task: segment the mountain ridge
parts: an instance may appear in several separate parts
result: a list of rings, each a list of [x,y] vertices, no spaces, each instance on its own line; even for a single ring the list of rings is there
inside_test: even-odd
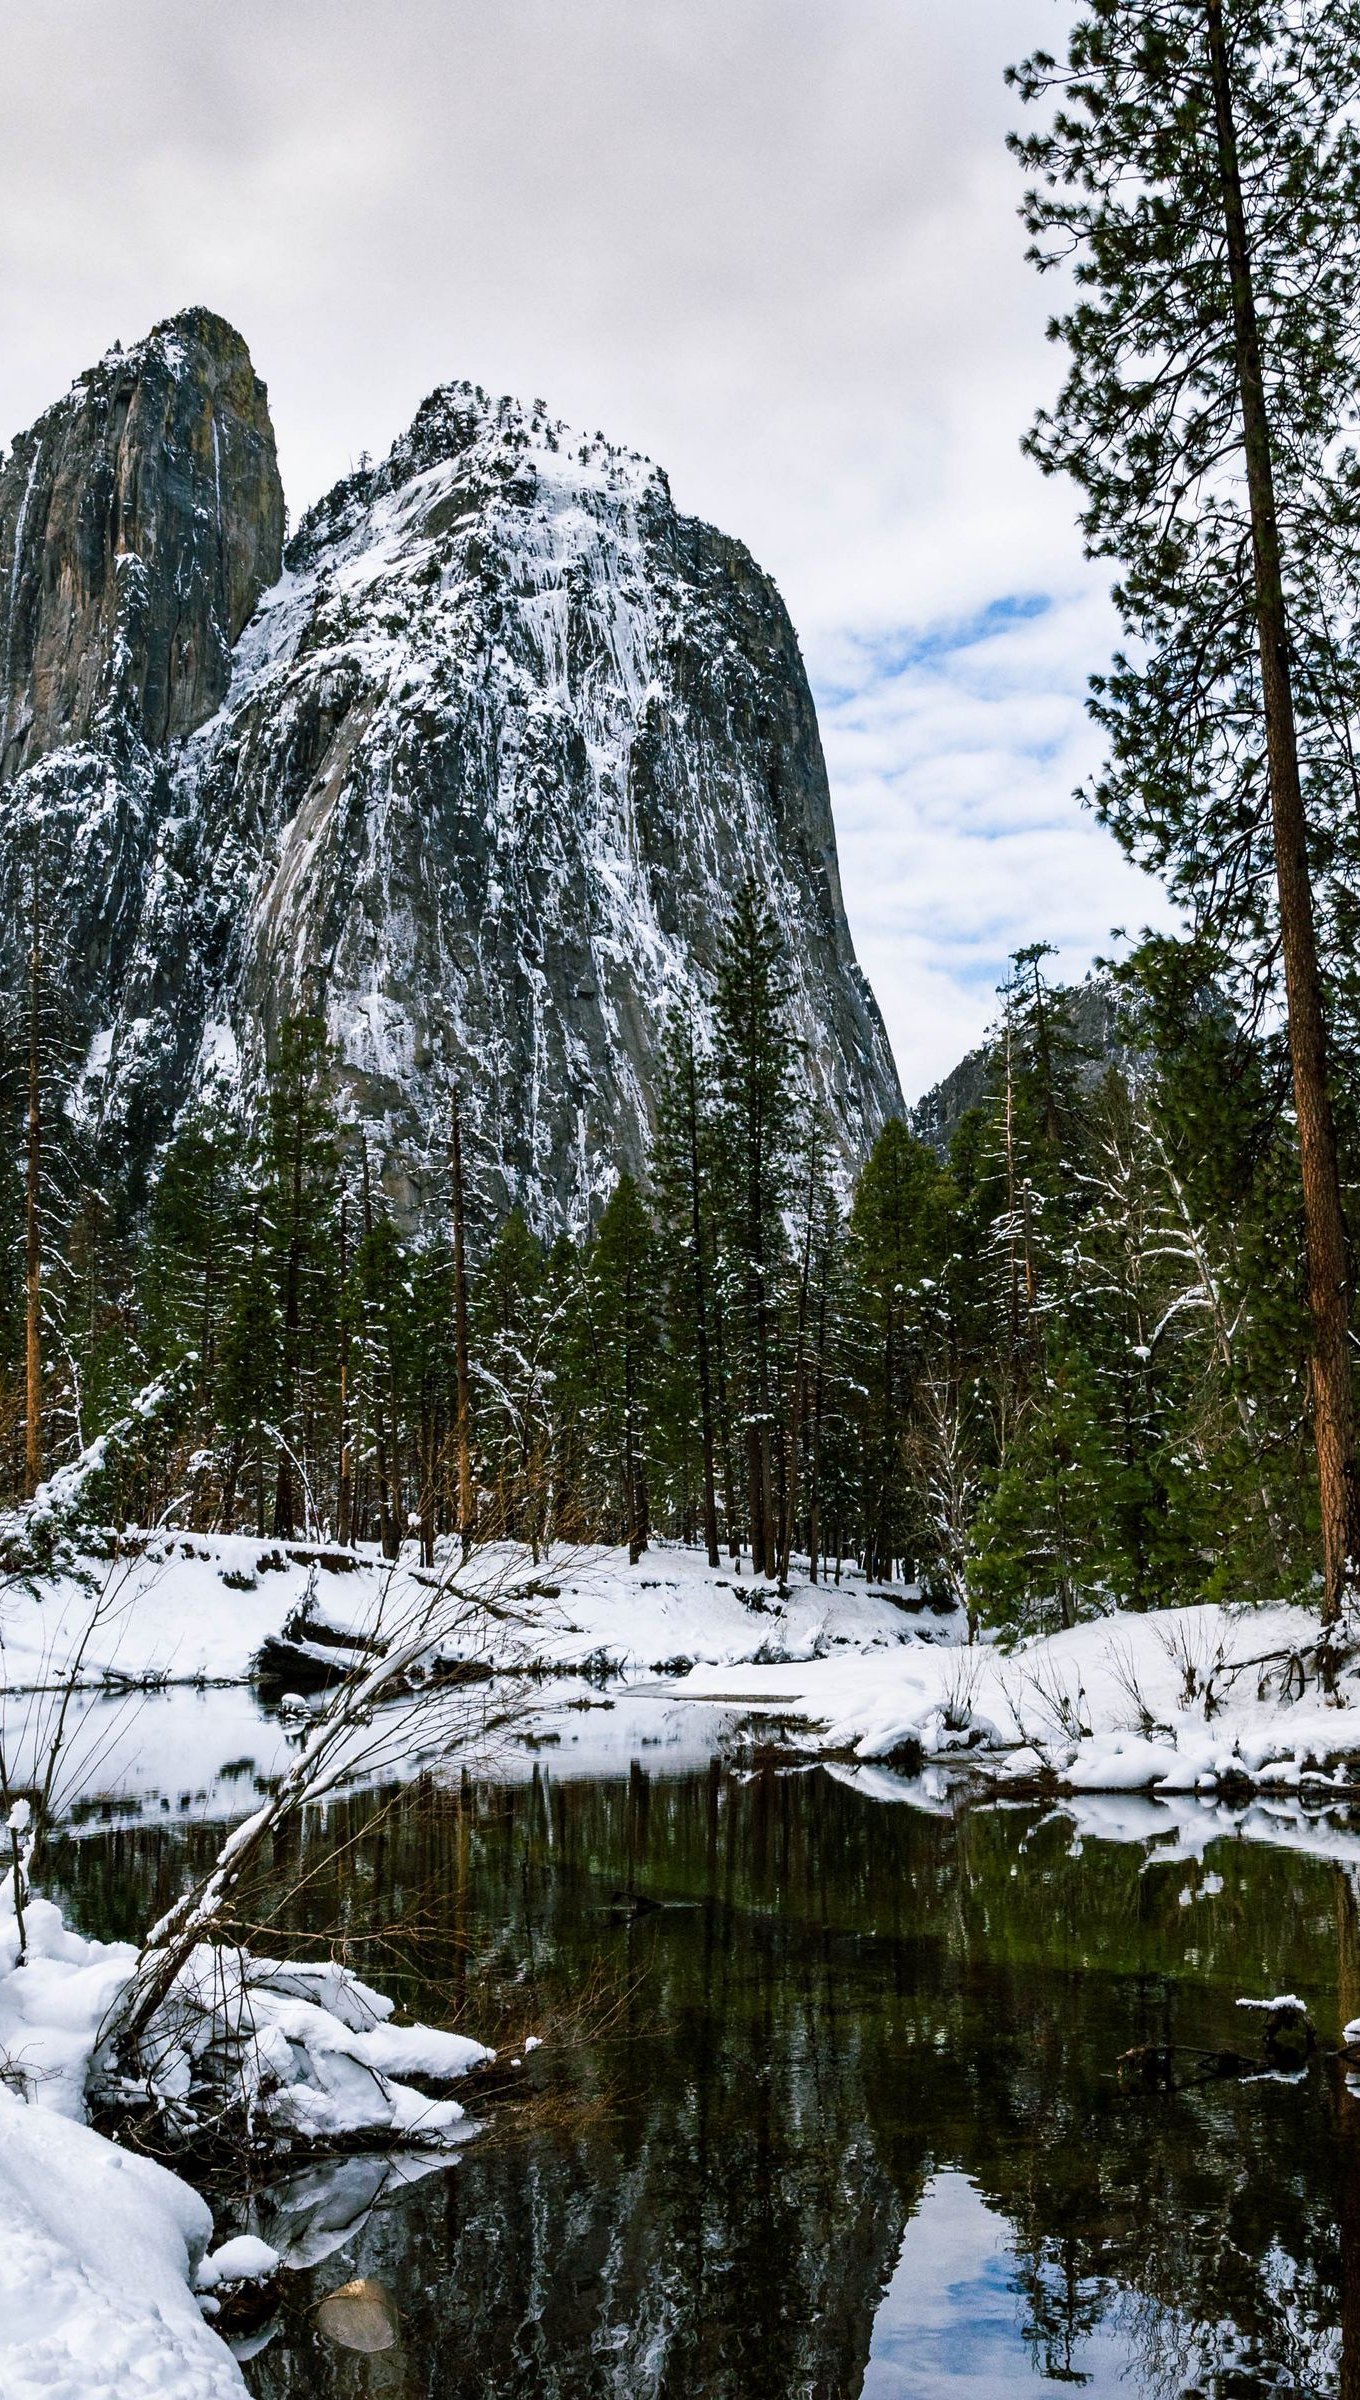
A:
[[[283,531],[257,416],[268,408],[241,338],[207,311],[189,311],[91,372],[102,399],[63,402],[86,441],[85,487],[103,491],[116,395],[134,386],[121,433],[124,484],[162,494],[154,524],[133,518],[153,599],[149,634],[115,617],[101,688],[68,721],[66,742],[5,752],[0,823],[36,822],[57,878],[54,920],[92,988],[81,1105],[122,1147],[148,1159],[196,1090],[223,1072],[256,1088],[286,1016],[319,1013],[335,1048],[344,1107],[369,1129],[391,1189],[415,1208],[429,1182],[454,1077],[479,1094],[482,1139],[500,1188],[544,1233],[592,1214],[618,1168],[643,1163],[657,1041],[669,1003],[706,1015],[723,906],[744,873],[767,887],[790,942],[796,1028],[849,1172],[902,1099],[886,1037],[846,926],[821,742],[796,637],[775,588],[740,543],[676,511],[663,470],[639,456],[467,382],[439,386],[383,461],[346,477],[307,512],[238,626],[224,678],[214,642]],[[0,540],[12,557],[0,656],[16,647],[15,593],[62,586],[22,497],[41,445],[33,428],[0,470]],[[188,683],[151,708],[145,658],[186,656]],[[139,381],[154,386],[139,473],[127,466]],[[11,840],[7,922],[16,924],[18,842]],[[57,553],[79,543],[75,526],[57,520]],[[56,638],[38,610],[35,649]]]

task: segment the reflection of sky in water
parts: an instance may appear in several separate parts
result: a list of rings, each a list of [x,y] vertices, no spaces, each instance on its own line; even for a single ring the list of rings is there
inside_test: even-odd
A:
[[[877,2311],[862,2394],[868,2400],[1016,2400],[1028,2395],[1083,2392],[1092,2400],[1120,2394],[1123,2400],[1138,2389],[1124,2345],[1102,2328],[1080,2342],[1072,2361],[1081,2383],[1054,2380],[1036,2371],[1040,2362],[1023,2333],[1024,2303],[1015,2288],[1016,2265],[1008,2224],[988,2209],[969,2180],[955,2171],[933,2177],[905,2234],[897,2266]]]

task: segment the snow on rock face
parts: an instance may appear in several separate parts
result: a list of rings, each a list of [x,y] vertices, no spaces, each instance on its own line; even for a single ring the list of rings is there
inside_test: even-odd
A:
[[[344,480],[300,525],[282,576],[243,629],[220,710],[179,745],[110,759],[97,739],[52,755],[10,795],[66,830],[55,849],[73,862],[59,913],[96,975],[88,1107],[143,1151],[224,1055],[252,1082],[287,1015],[323,1012],[353,1101],[374,1132],[395,1194],[417,1204],[438,1161],[429,1147],[457,1073],[500,1187],[545,1231],[588,1215],[619,1163],[638,1166],[650,1111],[656,1041],[669,1001],[707,1009],[719,930],[737,882],[751,871],[776,905],[793,950],[797,1026],[850,1166],[902,1101],[885,1035],[846,928],[821,742],[796,639],[778,594],[740,544],[675,511],[664,475],[646,460],[463,383],[437,390],[383,464]],[[103,882],[91,892],[78,864],[93,829]]]

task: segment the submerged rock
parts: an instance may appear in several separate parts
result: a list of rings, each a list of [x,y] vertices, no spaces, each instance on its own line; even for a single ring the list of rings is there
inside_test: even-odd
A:
[[[398,2339],[398,2319],[395,2306],[384,2285],[372,2277],[361,2277],[353,2280],[327,2296],[317,2307],[317,2326],[334,2345],[363,2353],[374,2353],[393,2347]]]

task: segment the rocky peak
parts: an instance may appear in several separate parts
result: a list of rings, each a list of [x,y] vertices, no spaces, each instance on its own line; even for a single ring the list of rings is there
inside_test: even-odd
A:
[[[265,390],[239,333],[206,309],[191,308],[166,321],[127,353],[115,346],[18,440],[0,470],[0,781],[11,779],[54,748],[91,739],[161,745],[193,730],[220,704],[230,679],[232,650],[261,595],[280,573],[285,511]]]
[[[520,1202],[545,1234],[594,1215],[621,1166],[644,1166],[661,1029],[674,1003],[708,1020],[720,933],[741,879],[756,875],[789,939],[796,1037],[850,1170],[902,1100],[878,1009],[856,963],[842,904],[825,764],[797,640],[777,591],[740,543],[676,511],[664,473],[643,457],[465,382],[436,390],[383,462],[347,477],[302,520],[277,580],[282,514],[264,399],[239,336],[195,311],[102,365],[18,444],[0,483],[0,537],[14,552],[9,789],[0,789],[0,904],[18,927],[22,894],[5,864],[36,829],[59,938],[88,1016],[88,1061],[76,1101],[117,1158],[152,1168],[156,1149],[203,1082],[225,1075],[256,1091],[291,1016],[325,1022],[344,1113],[362,1126],[396,1205],[416,1218],[440,1185],[451,1082],[466,1092],[490,1192]],[[67,608],[43,599],[65,577]]]

